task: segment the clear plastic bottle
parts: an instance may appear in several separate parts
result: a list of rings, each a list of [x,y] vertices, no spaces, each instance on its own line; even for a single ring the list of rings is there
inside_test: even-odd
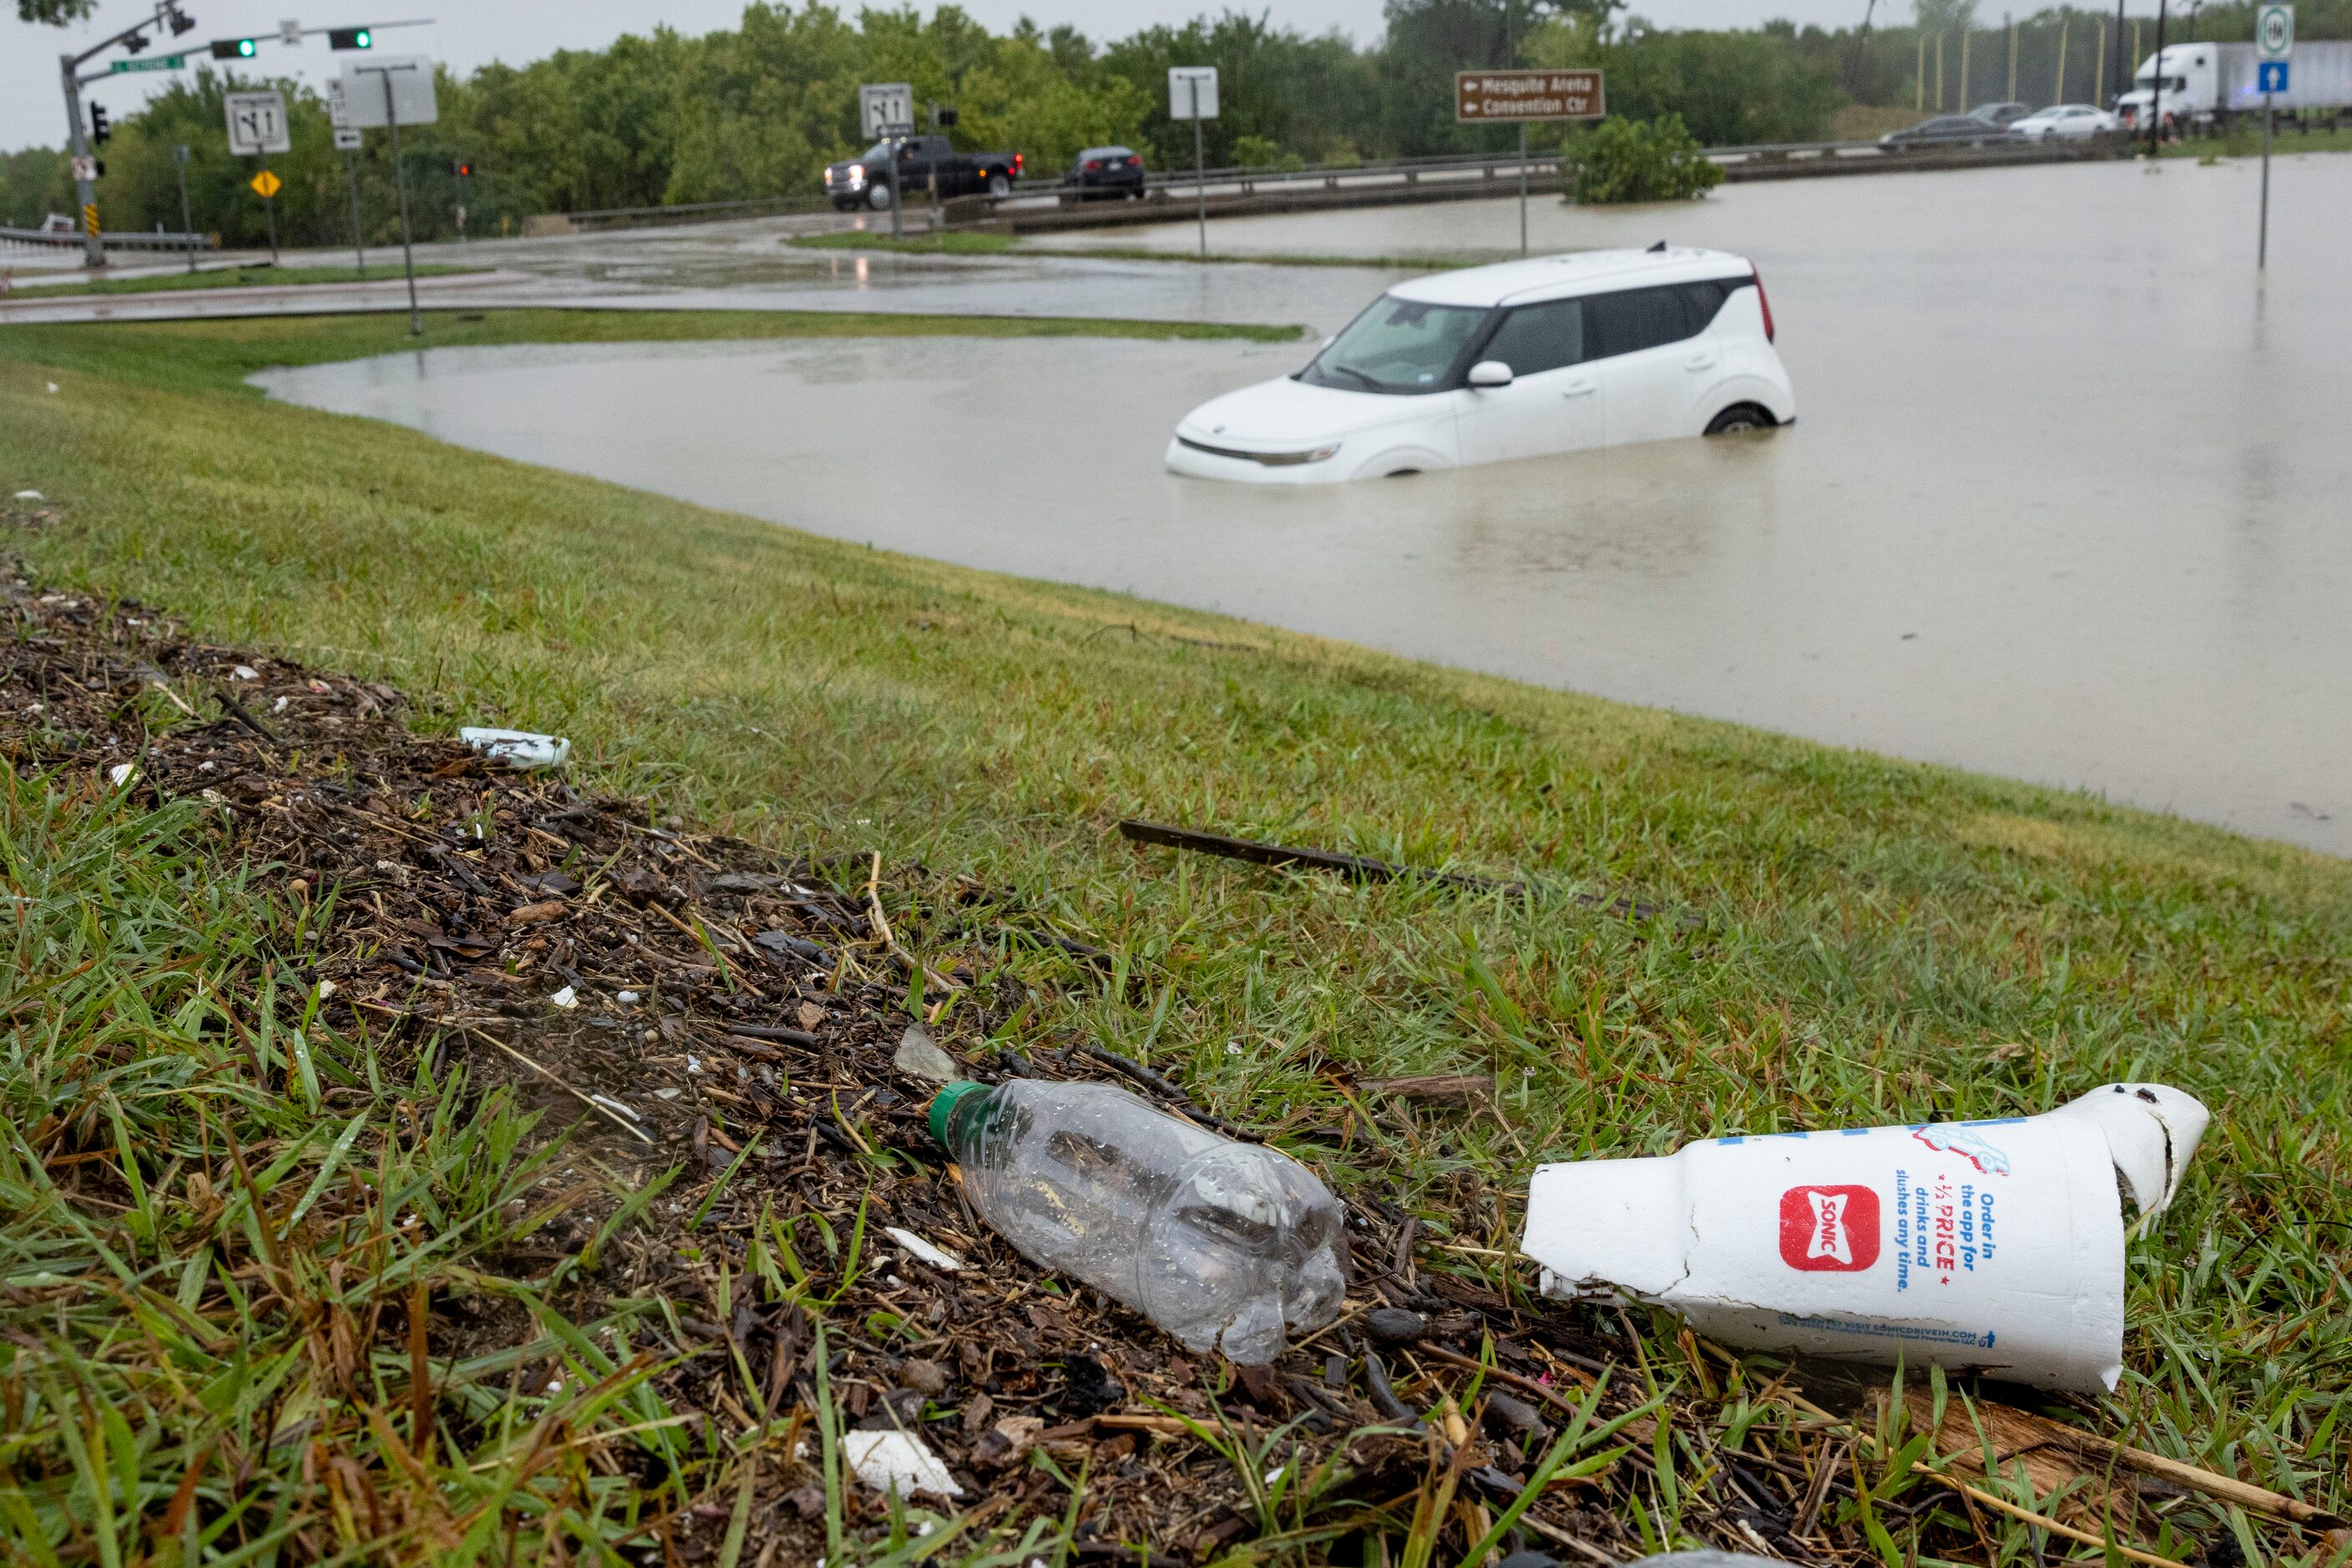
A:
[[[1025,1257],[1096,1287],[1140,1311],[1195,1352],[1219,1347],[1235,1363],[1262,1365],[1281,1352],[1286,1331],[1310,1332],[1337,1318],[1347,1286],[1341,1211],[1335,1198],[1306,1167],[1272,1149],[1232,1142],[1160,1111],[1128,1090],[1106,1084],[1013,1079],[997,1087],[961,1081],[943,1088],[929,1108],[930,1131],[962,1167],[966,1194],[979,1214]]]

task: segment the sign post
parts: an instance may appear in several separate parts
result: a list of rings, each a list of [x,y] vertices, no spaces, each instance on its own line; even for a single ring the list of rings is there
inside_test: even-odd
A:
[[[283,181],[270,170],[263,168],[249,181],[249,185],[264,201],[268,223],[273,267],[278,262],[278,246],[275,217],[274,197],[282,188]]]
[[[902,196],[899,166],[904,150],[902,140],[914,134],[914,103],[910,83],[862,84],[859,89],[861,115],[866,134],[890,142],[887,162],[893,239],[903,237]]]
[[[263,156],[291,152],[290,130],[283,96],[278,90],[270,90],[226,93],[224,102],[229,152],[236,156]],[[279,258],[273,198],[281,183],[274,174],[263,168],[249,184],[265,203],[273,266]]]
[[[1601,119],[1606,112],[1602,73],[1598,69],[1512,69],[1457,72],[1455,118],[1461,123],[1515,122],[1519,130],[1519,167],[1520,246],[1522,256],[1528,253],[1528,187],[1527,127],[1528,122]]]
[[[1204,146],[1202,121],[1218,117],[1218,68],[1212,67],[1170,67],[1169,79],[1171,120],[1191,120],[1195,128],[1196,174],[1196,221],[1199,227],[1199,255],[1206,258]]]
[[[192,215],[185,170],[191,156],[191,148],[185,144],[175,144],[172,150],[184,216],[183,234],[187,242],[186,258],[187,271],[192,274],[196,270]]]
[[[390,129],[402,235],[404,275],[407,286],[411,336],[422,336],[421,316],[416,302],[409,208],[400,141],[400,126],[427,124],[438,121],[432,62],[427,56],[382,57],[366,63],[350,62],[343,70],[346,110],[352,129],[384,127]],[[376,76],[381,88],[363,90],[363,78]]]
[[[352,215],[356,265],[361,280],[364,281],[364,247],[355,153],[362,144],[362,132],[352,124],[343,78],[335,78],[327,83],[327,101],[335,145],[342,153],[346,168]]]
[[[2264,126],[2258,238],[2258,271],[2266,270],[2270,169],[2273,124],[2273,94],[2288,90],[2294,29],[2294,5],[2275,2],[2261,5],[2256,17],[2256,42],[2258,53],[2258,84],[2263,95]]]

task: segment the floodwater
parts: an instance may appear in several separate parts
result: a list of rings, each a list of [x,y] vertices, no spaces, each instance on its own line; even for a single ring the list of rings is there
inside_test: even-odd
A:
[[[1755,438],[1675,442],[1349,486],[1278,491],[1173,479],[1160,463],[1174,419],[1208,395],[1296,367],[1307,345],[1083,340],[926,340],[440,351],[266,375],[278,396],[407,424],[459,444],[598,476],[860,542],[1225,611],[1456,665],[2107,795],[2336,852],[2352,852],[2352,643],[2342,602],[2352,571],[2352,455],[2341,400],[2352,335],[2337,261],[2352,240],[2352,157],[2307,157],[2278,167],[2268,284],[2252,268],[2252,167],[2096,165],[1750,185],[1690,208],[1546,215],[1560,223],[1738,248],[1760,262],[1803,413],[1799,426]],[[1299,250],[1397,252],[1410,233],[1517,221],[1503,202],[1283,219]],[[1331,293],[1323,319],[1343,318],[1381,284],[1373,271],[1289,268]],[[1213,288],[1234,268],[1171,268],[1171,289]]]

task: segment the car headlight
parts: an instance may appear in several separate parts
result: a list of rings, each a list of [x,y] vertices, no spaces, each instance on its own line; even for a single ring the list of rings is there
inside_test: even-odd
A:
[[[854,186],[865,183],[866,173],[864,164],[852,164],[848,171],[846,182]]]

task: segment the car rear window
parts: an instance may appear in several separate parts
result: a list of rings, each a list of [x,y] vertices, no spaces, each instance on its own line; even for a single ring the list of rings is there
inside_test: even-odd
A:
[[[1708,327],[1734,282],[1710,280],[1697,283],[1659,286],[1587,297],[1586,301],[1585,345],[1588,358],[1602,358],[1634,353],[1694,336]]]

